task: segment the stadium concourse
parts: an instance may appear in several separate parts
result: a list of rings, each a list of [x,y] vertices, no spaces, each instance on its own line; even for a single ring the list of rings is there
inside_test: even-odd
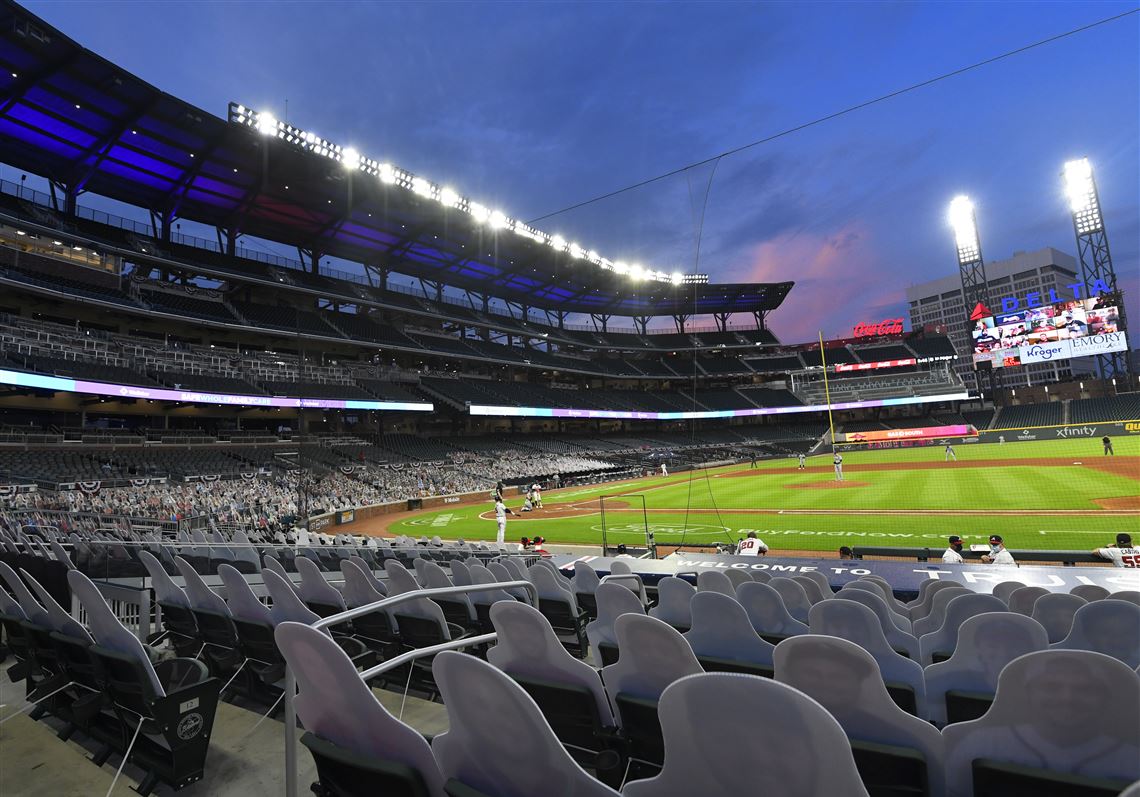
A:
[[[485,207],[451,189],[233,101],[222,118],[148,84],[11,2],[0,3],[0,163],[22,178],[0,186],[0,795],[172,794],[529,797],[539,794],[830,797],[834,795],[1107,795],[1140,788],[1140,569],[1127,532],[1136,525],[1140,445],[1140,384],[1130,375],[977,393],[953,368],[962,356],[940,325],[863,324],[847,338],[781,341],[778,319],[793,282],[733,283],[624,263]],[[505,497],[507,540],[498,543],[494,495]],[[961,542],[963,563],[943,561],[943,546]]]

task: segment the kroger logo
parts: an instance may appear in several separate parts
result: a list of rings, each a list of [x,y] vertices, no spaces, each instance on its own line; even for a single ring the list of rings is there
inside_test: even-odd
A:
[[[1063,352],[1064,347],[1058,346],[1047,346],[1035,345],[1028,348],[1027,352],[1029,356],[1034,359],[1049,360]]]

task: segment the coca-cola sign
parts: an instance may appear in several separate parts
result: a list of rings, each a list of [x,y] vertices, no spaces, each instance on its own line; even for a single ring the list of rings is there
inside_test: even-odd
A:
[[[904,318],[895,318],[881,321],[877,323],[859,323],[855,325],[853,332],[853,337],[863,337],[887,335],[900,334],[904,331],[903,328]]]

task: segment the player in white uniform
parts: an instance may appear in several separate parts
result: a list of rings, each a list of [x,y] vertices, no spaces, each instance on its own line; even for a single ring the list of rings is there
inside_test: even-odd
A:
[[[769,550],[767,545],[757,537],[756,531],[749,531],[745,539],[739,541],[737,551],[737,555],[744,556],[758,556],[765,555]]]
[[[836,481],[843,481],[843,459],[841,454],[837,450],[834,455],[833,461],[836,477]]]
[[[667,476],[668,472],[666,464],[663,462],[660,467],[662,477],[663,476]]]
[[[983,562],[992,564],[1012,566],[1016,566],[1016,563],[1009,551],[1004,548],[1003,538],[999,535],[990,535],[989,540],[991,548],[991,553],[981,557]]]
[[[518,515],[504,505],[502,498],[498,497],[495,502],[495,509],[497,525],[497,531],[496,542],[500,544],[505,543],[506,523],[506,517],[509,512],[512,515]]]
[[[951,444],[947,444],[945,447],[945,461],[949,461],[951,460],[956,461],[956,454]]]
[[[798,470],[805,470],[805,463],[806,457],[804,453],[800,453],[798,456]]]
[[[1115,567],[1122,568],[1140,568],[1140,548],[1133,547],[1131,536],[1126,533],[1118,533],[1116,537],[1116,543],[1107,547],[1094,549],[1092,553],[1097,556],[1112,561]]]
[[[542,509],[541,485],[537,482],[532,485],[532,503],[536,509]]]
[[[961,552],[963,544],[960,536],[954,535],[948,538],[949,546],[943,555],[942,559],[943,563],[947,563],[960,564],[964,562]]]

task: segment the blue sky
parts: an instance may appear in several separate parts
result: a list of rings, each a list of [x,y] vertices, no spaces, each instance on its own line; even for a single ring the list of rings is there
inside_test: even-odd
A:
[[[258,3],[230,2],[30,2],[25,5],[68,35],[168,92],[223,117],[230,99],[259,108],[379,159],[394,162],[519,218],[530,219],[981,59],[1138,6],[1134,3],[925,3],[697,4],[635,3]],[[1135,308],[1140,276],[1140,14],[724,159],[715,170],[696,263],[697,212],[712,170],[708,166],[537,224],[608,256],[669,271],[700,269],[717,281],[796,280],[798,286],[770,322],[784,341],[846,334],[855,322],[903,314],[905,286],[952,273],[957,268],[945,208],[956,193],[976,200],[984,253],[991,260],[1050,245],[1075,254],[1072,227],[1058,177],[1064,160],[1085,154],[1094,163],[1118,275]]]

